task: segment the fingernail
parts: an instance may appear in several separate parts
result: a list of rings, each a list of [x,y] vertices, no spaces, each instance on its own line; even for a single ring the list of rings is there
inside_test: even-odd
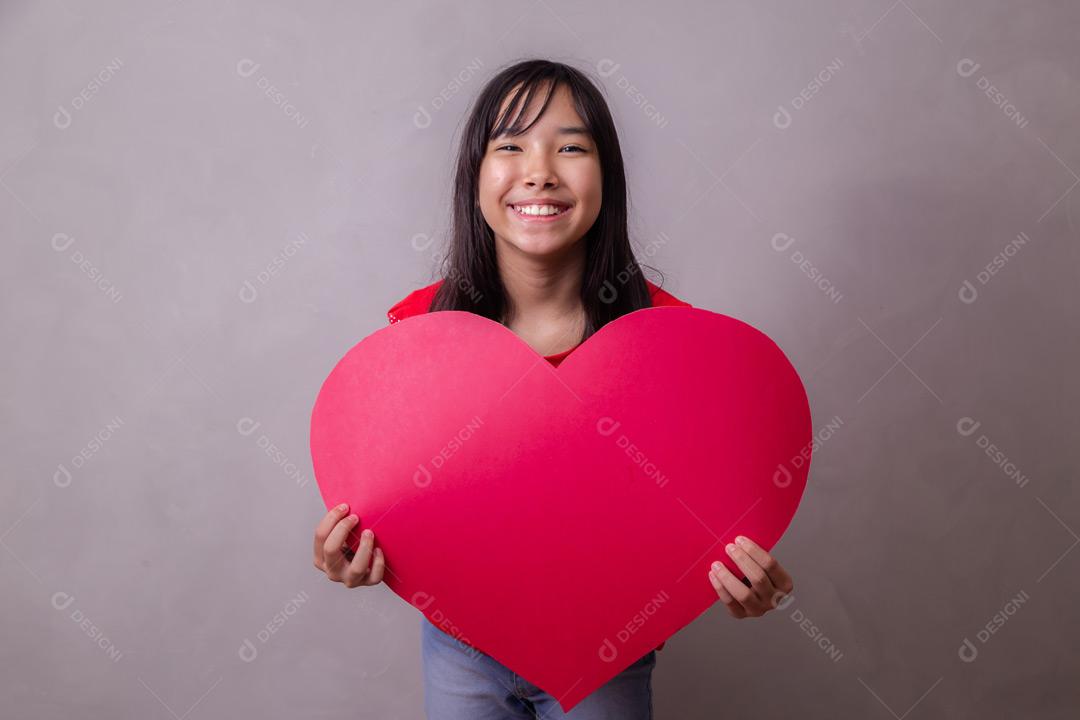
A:
[[[747,545],[749,541],[746,537],[739,535],[735,540],[738,544],[743,545]]]
[[[727,552],[731,555],[734,555],[736,550],[736,546],[733,544],[729,543],[726,547]]]
[[[340,504],[337,508],[337,510],[343,512],[347,510],[348,506],[347,504],[343,503],[344,504]]]
[[[369,539],[373,537],[373,531],[369,529],[365,529],[362,533],[362,538],[367,539]]]
[[[355,514],[350,514],[347,519],[350,523],[354,523],[358,522],[358,516]]]
[[[717,572],[719,572],[723,564],[718,561],[717,561],[712,564],[712,571]]]

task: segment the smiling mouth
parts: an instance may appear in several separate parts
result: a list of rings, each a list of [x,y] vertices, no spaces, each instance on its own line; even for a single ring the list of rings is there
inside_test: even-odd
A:
[[[509,205],[519,217],[528,218],[554,218],[565,214],[572,208],[570,206],[546,205]]]

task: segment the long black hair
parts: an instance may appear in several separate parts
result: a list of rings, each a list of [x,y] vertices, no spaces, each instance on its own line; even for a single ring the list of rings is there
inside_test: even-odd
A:
[[[505,67],[483,87],[463,128],[456,165],[450,245],[443,259],[442,282],[429,310],[461,310],[473,312],[505,324],[508,319],[509,303],[497,265],[494,235],[484,218],[479,205],[479,170],[490,140],[506,131],[515,136],[527,131],[543,115],[560,84],[568,88],[577,111],[595,142],[602,171],[602,201],[598,217],[581,241],[586,242],[586,259],[581,294],[586,320],[582,342],[608,322],[624,314],[652,306],[650,293],[629,241],[627,222],[627,189],[621,149],[610,111],[600,91],[581,71],[562,63],[535,58]],[[536,91],[547,86],[547,94],[535,120],[522,128],[522,117]],[[501,118],[498,112],[506,96],[520,85]]]

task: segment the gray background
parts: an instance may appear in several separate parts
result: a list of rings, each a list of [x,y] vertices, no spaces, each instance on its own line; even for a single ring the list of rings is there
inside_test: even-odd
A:
[[[752,323],[778,341],[802,374],[822,438],[799,515],[774,552],[796,578],[793,604],[757,620],[734,621],[719,604],[668,642],[654,677],[657,717],[1067,718],[1077,713],[1078,459],[1075,368],[1080,358],[1077,293],[1080,162],[1080,4],[856,0],[815,3],[274,3],[82,3],[5,2],[0,10],[0,190],[5,466],[0,515],[0,579],[3,595],[0,690],[7,717],[156,718],[415,718],[421,715],[418,613],[385,588],[345,590],[311,567],[311,535],[322,511],[306,445],[310,408],[323,377],[348,347],[384,324],[387,307],[431,278],[446,223],[455,135],[474,93],[503,64],[536,55],[572,62],[602,82],[617,121],[631,183],[634,239],[678,297]],[[971,663],[960,658],[966,638],[979,653]]]

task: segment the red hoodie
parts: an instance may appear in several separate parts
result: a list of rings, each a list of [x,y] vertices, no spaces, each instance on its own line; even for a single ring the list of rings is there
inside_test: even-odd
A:
[[[443,281],[439,281],[413,291],[389,309],[387,315],[390,325],[405,318],[428,312],[437,290]],[[680,306],[691,307],[690,303],[681,300],[647,280],[645,281],[651,296],[653,306]],[[578,345],[566,351],[545,357],[550,362],[557,367]],[[656,649],[661,650],[665,643],[661,643]]]

